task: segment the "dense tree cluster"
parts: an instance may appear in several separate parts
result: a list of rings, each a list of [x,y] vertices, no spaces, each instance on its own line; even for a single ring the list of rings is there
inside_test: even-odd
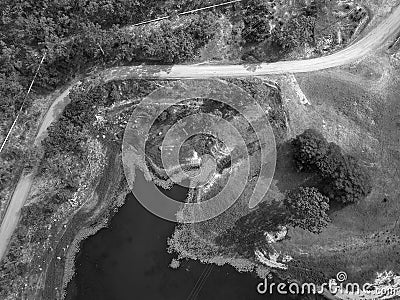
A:
[[[306,43],[312,43],[314,39],[315,18],[321,7],[313,1],[309,3],[306,1],[299,1],[289,7],[285,4],[275,1],[253,0],[246,0],[242,2],[243,12],[243,19],[244,25],[243,38],[246,43],[259,43],[264,41],[278,45],[281,52],[286,52]],[[282,16],[281,13],[285,12]]]
[[[2,152],[0,163],[1,170],[0,173],[0,190],[1,190],[5,189],[7,184],[9,180],[12,175],[11,171],[14,166],[14,165],[18,164],[18,160],[22,155],[23,154],[21,150],[17,148],[11,148],[11,147]]]
[[[322,55],[338,46],[342,46],[350,41],[367,14],[367,10],[357,4],[345,4],[332,1],[301,0],[297,1],[291,1],[289,6],[288,1],[242,0],[242,16],[244,27],[242,33],[242,38],[244,45],[244,52],[242,58],[250,62],[269,61],[275,61],[287,58],[292,54],[305,53],[316,55]],[[340,37],[338,37],[338,28],[340,28]]]
[[[91,68],[100,64],[109,64],[154,61],[167,64],[185,61],[192,58],[201,47],[216,33],[216,16],[211,12],[192,16],[177,26],[170,21],[163,21],[161,26],[151,29],[139,28],[121,29],[125,26],[163,15],[171,15],[181,2],[152,0],[146,1],[107,0],[79,1],[72,0],[58,1],[43,1],[7,0],[0,3],[1,16],[0,25],[2,29],[0,37],[0,96],[2,100],[0,107],[1,122],[7,122],[12,119],[22,102],[28,85],[44,53],[48,53],[35,86],[52,89],[64,83],[79,72],[84,72]]]
[[[271,26],[271,21],[273,18],[273,9],[271,5],[268,1],[258,0],[247,0],[242,2],[243,10],[244,30],[244,34],[243,39],[248,43],[256,43],[261,42],[265,40],[270,37],[272,29]]]
[[[339,146],[333,143],[328,143],[321,133],[312,129],[308,129],[302,134],[296,137],[292,142],[294,156],[294,160],[298,170],[303,171],[317,172],[323,179],[321,191],[325,193],[331,200],[335,200],[344,203],[354,203],[366,197],[372,191],[372,180],[366,168],[360,165],[357,159],[349,155],[343,154]]]
[[[323,155],[320,155],[318,159],[313,162],[314,171],[316,170],[325,178],[330,178],[335,171],[337,167],[343,159],[342,149],[337,144],[333,143],[327,143],[324,138],[320,145],[323,151],[316,149],[319,153],[323,152]],[[298,164],[300,170],[304,166],[297,161],[299,160],[295,158]],[[300,148],[295,147],[296,150]],[[321,136],[318,132],[317,135]]]
[[[20,243],[24,243],[28,242],[27,238],[26,231],[19,230],[17,234],[17,239],[12,240],[10,245],[10,249],[7,255],[3,257],[2,262],[0,266],[0,272],[3,274],[7,274],[7,277],[3,279],[0,283],[0,296],[2,299],[6,299],[12,289],[12,285],[15,279],[26,274],[29,268],[28,264],[20,261],[20,257],[23,255],[22,251],[22,247],[19,247]]]
[[[192,10],[201,7],[203,7],[226,2],[227,1],[221,0],[193,0],[189,1],[185,0],[165,0],[163,4],[163,10],[165,14],[168,14],[175,11],[175,12],[179,12]]]
[[[287,193],[285,198],[284,203],[290,214],[289,221],[289,225],[296,226],[314,233],[320,233],[322,229],[329,224],[330,220],[327,214],[329,207],[329,198],[321,194],[316,188],[301,187],[298,189]]]
[[[324,187],[324,192],[331,198],[344,204],[356,202],[366,197],[372,190],[371,178],[365,168],[361,167],[356,159],[352,156],[344,155],[336,166],[335,171],[328,176],[326,176],[327,183]]]
[[[0,190],[4,190],[7,186],[11,179],[12,173],[13,165],[8,163],[8,162],[2,160],[1,162],[0,160],[0,166],[1,170],[0,175]]]
[[[314,44],[314,38],[315,16],[307,16],[302,14],[297,17],[290,19],[281,26],[274,36],[275,42],[281,47],[282,51],[286,52],[305,44]]]

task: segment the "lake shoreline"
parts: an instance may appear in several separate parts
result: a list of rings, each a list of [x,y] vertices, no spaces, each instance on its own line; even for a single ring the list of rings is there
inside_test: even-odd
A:
[[[114,215],[119,211],[116,211],[124,205],[130,190],[125,191],[121,191],[118,195],[115,196],[115,201],[112,201],[113,207],[109,210],[109,214],[101,219],[93,226],[91,226],[81,229],[75,238],[70,247],[66,256],[66,261],[62,289],[62,299],[67,299],[67,292],[69,283],[73,280],[76,273],[76,260],[80,253],[81,249],[81,244],[87,239],[96,234],[101,230],[108,227]]]

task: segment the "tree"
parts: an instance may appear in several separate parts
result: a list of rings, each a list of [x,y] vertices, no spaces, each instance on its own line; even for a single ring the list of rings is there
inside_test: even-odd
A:
[[[185,32],[192,38],[195,48],[198,49],[204,46],[214,37],[217,30],[218,30],[217,21],[218,17],[215,13],[206,13],[200,14],[193,16],[186,28],[184,28]]]
[[[326,156],[328,148],[328,144],[325,138],[321,133],[314,129],[307,129],[302,134],[297,136],[292,142],[295,163],[298,170],[309,171],[316,170],[317,166],[317,162],[322,158]]]
[[[283,24],[280,30],[275,31],[274,37],[276,41],[281,47],[283,51],[289,51],[301,46],[305,44],[312,44],[314,41],[314,37],[315,17],[308,16],[302,15],[296,16],[298,17],[293,17]]]
[[[270,5],[272,5],[268,1],[260,0],[247,0],[242,2],[244,14],[244,32],[243,37],[246,42],[251,43],[258,43],[263,41],[270,37],[270,33],[271,29],[270,24],[271,19],[273,19],[272,13]]]
[[[366,197],[372,190],[372,180],[366,168],[362,167],[357,159],[351,156],[343,154],[341,148],[337,145],[333,143],[328,143],[321,133],[313,129],[308,129],[302,134],[296,137],[292,142],[294,159],[296,166],[299,171],[313,171],[320,175],[323,179],[321,191],[332,200],[340,202],[344,204],[349,203],[354,203]]]
[[[343,159],[343,156],[341,148],[337,144],[333,143],[329,143],[325,155],[319,158],[316,163],[316,167],[320,174],[325,178],[331,178],[340,163]]]
[[[285,198],[284,203],[290,215],[289,218],[289,225],[296,226],[314,233],[320,233],[324,227],[328,225],[330,221],[327,212],[329,209],[329,198],[321,194],[316,188],[301,187],[298,189],[287,193]]]
[[[345,204],[348,203],[354,203],[366,197],[372,190],[372,180],[367,170],[358,163],[357,159],[348,155],[344,155],[338,163],[334,172],[328,175],[326,179],[328,183],[325,187],[325,192],[330,198]]]
[[[42,214],[42,209],[40,205],[35,203],[34,204],[26,206],[23,207],[21,211],[21,224],[28,227],[33,226],[39,223],[43,219]]]

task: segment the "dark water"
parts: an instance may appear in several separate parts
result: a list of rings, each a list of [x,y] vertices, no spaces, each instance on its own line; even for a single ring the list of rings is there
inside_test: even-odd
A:
[[[174,256],[166,252],[166,240],[173,233],[175,224],[161,219],[148,212],[133,196],[129,195],[126,199],[126,203],[113,218],[109,227],[102,230],[82,243],[80,253],[77,258],[77,272],[75,278],[69,286],[67,299],[76,300],[88,300],[163,299],[171,300],[190,299],[288,299],[288,295],[258,295],[256,287],[260,280],[249,274],[240,274],[231,267],[212,267],[210,275],[203,281],[199,282],[202,274],[208,267],[194,261],[184,261],[177,270],[168,267],[171,260]],[[178,186],[167,192],[177,200],[184,199],[187,190]]]

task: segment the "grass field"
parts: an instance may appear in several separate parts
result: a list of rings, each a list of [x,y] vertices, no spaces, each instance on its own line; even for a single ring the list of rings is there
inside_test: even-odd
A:
[[[364,282],[373,279],[377,271],[389,270],[400,271],[398,256],[400,249],[398,245],[400,229],[397,224],[400,206],[398,201],[400,193],[399,184],[399,151],[400,147],[399,116],[399,82],[396,78],[399,72],[389,66],[378,68],[371,67],[371,60],[361,64],[340,69],[296,76],[300,87],[310,104],[303,105],[292,97],[288,106],[290,112],[292,135],[295,135],[307,128],[312,127],[320,130],[328,140],[338,144],[349,153],[359,158],[373,176],[374,186],[373,192],[363,201],[331,213],[332,224],[318,236],[296,228],[290,231],[290,239],[277,245],[279,250],[287,251],[298,260],[298,265],[332,276],[339,271],[347,271],[351,280]],[[306,272],[302,271],[303,277]]]
[[[333,277],[340,271],[346,271],[351,282],[362,282],[373,281],[377,273],[386,270],[400,271],[399,253],[400,228],[398,224],[400,204],[398,200],[400,195],[400,116],[399,69],[392,67],[384,57],[384,64],[379,64],[380,58],[370,57],[366,61],[346,67],[309,74],[267,78],[278,83],[281,89],[282,102],[281,111],[285,111],[287,121],[287,128],[279,141],[276,171],[270,190],[264,200],[268,203],[282,200],[284,191],[312,182],[316,179],[313,174],[301,174],[294,171],[289,140],[309,128],[315,128],[322,132],[329,142],[335,142],[347,153],[357,157],[373,176],[373,191],[368,197],[359,203],[342,208],[333,209],[329,212],[332,222],[321,234],[317,235],[301,229],[289,228],[289,238],[273,245],[276,250],[294,257],[287,271],[278,271],[282,278],[290,277],[306,281],[323,282]],[[215,239],[218,233],[234,225],[236,220],[250,212],[245,207],[247,197],[245,193],[236,205],[214,220],[195,225],[192,234],[191,255],[195,255],[195,249],[202,244],[215,245]],[[244,259],[233,246],[222,252],[228,263],[228,257]],[[202,258],[207,257],[210,262],[215,254],[215,247],[212,254],[202,253]],[[254,257],[249,256],[246,261],[250,264],[256,263]],[[201,241],[196,247],[196,240]]]

